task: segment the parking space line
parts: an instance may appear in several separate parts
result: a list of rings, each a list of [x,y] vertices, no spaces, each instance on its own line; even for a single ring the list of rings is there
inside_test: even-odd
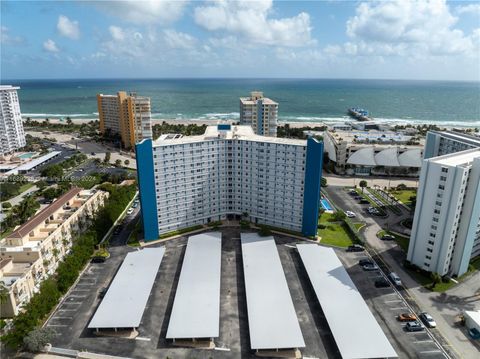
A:
[[[48,323],[47,326],[56,327],[68,327],[68,325],[64,324],[54,324]]]
[[[144,341],[151,341],[151,339],[146,337],[136,337],[135,340]]]
[[[62,308],[57,310],[58,311],[73,311],[74,312],[78,310],[76,309],[65,309]]]
[[[430,339],[426,340],[420,340],[413,342],[416,343],[433,343],[434,341]]]
[[[70,293],[69,298],[85,298],[88,296],[86,295],[77,295],[71,294]]]
[[[290,244],[286,244],[283,246],[290,248],[294,248],[295,250],[296,246],[288,245]]]
[[[405,306],[401,306],[403,307],[389,308],[391,310],[398,310],[409,309]]]
[[[395,300],[389,300],[384,302],[387,303],[392,303],[399,302],[403,302],[403,300],[399,299]]]
[[[441,353],[441,350],[437,350],[439,349],[435,350],[423,351],[420,351],[421,354],[426,354],[433,353],[431,354],[436,353]]]
[[[71,291],[73,292],[78,292],[76,291],[81,292],[89,292],[92,290],[86,289],[80,289],[75,288],[75,289]]]

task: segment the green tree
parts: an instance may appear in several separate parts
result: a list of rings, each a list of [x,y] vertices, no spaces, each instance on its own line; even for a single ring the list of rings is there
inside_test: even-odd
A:
[[[333,217],[335,221],[341,221],[345,220],[346,216],[344,212],[340,211],[336,211],[335,213],[334,211]]]
[[[18,205],[14,207],[13,207],[12,211],[15,216],[16,216],[19,223],[22,223],[27,221],[30,217],[34,215],[37,210],[40,206],[33,196],[28,196]]]
[[[118,167],[120,167],[122,163],[123,162],[119,159],[118,158],[115,162],[115,166]]]
[[[0,281],[0,304],[6,303],[8,300],[9,295],[9,291],[7,287],[6,286],[4,281]]]
[[[57,164],[53,164],[48,166],[41,170],[40,174],[44,177],[55,178],[59,178],[63,176],[64,172],[64,171],[61,165]]]
[[[321,186],[323,187],[327,187],[327,179],[324,177],[322,177],[321,180]]]
[[[124,165],[127,166],[131,163],[130,162],[127,158],[124,162]]]
[[[364,187],[365,189],[368,185],[367,181],[365,180],[361,180],[359,184],[359,185],[362,189],[362,194],[364,191]]]

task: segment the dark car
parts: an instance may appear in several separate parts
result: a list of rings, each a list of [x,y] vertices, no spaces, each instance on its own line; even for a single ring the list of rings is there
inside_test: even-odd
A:
[[[360,200],[364,197],[357,195],[354,197],[354,199],[359,200]]]
[[[358,202],[361,204],[369,204],[370,202],[366,199],[362,199]]]
[[[365,250],[365,248],[363,246],[356,244],[352,245],[350,245],[347,249],[346,251],[349,252],[361,252]]]
[[[425,329],[423,325],[418,321],[411,321],[413,322],[408,322],[405,327],[407,331],[411,332],[422,331]]]
[[[95,152],[91,152],[91,155],[94,156],[96,155]]]
[[[384,278],[383,277],[376,280],[375,281],[375,287],[379,288],[383,288],[390,287],[390,283]]]
[[[105,287],[103,288],[99,291],[98,297],[101,299],[104,298],[104,297],[107,292],[108,288],[107,287]]]
[[[372,260],[368,258],[362,258],[364,259],[360,259],[358,263],[361,266],[369,264],[374,264],[373,260]]]
[[[357,196],[357,192],[354,190],[350,190],[348,193],[353,196]]]
[[[106,258],[101,256],[96,256],[91,259],[91,263],[104,263],[106,260]]]
[[[425,312],[422,312],[419,316],[419,317],[425,325],[429,328],[436,328],[436,323],[431,315]]]
[[[381,240],[388,241],[395,240],[396,238],[392,235],[388,234],[384,234],[381,238]]]

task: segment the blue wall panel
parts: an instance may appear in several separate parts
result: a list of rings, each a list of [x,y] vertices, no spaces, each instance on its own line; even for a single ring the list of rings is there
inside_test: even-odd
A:
[[[317,228],[320,202],[321,179],[322,173],[323,151],[323,142],[320,142],[310,136],[307,141],[306,166],[305,174],[304,199],[302,229],[302,233],[306,236],[316,236],[317,232]]]
[[[158,219],[156,199],[154,170],[152,140],[150,139],[146,139],[136,145],[136,156],[138,180],[140,196],[142,220],[143,220],[144,238],[146,241],[151,240],[156,240],[159,236]]]

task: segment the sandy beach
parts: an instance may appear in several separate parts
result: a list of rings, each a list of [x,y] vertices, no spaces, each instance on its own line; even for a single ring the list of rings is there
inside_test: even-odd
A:
[[[218,120],[188,120],[156,119],[152,119],[152,125],[160,124],[166,122],[170,124],[191,125],[193,124],[201,126],[202,125],[212,125],[216,124],[220,122],[238,122],[238,120],[226,120],[222,121]],[[288,124],[293,128],[310,127],[316,127],[325,125],[323,122],[285,122],[279,121],[279,125],[283,125]],[[71,120],[75,124],[82,124],[87,123],[93,121],[98,121],[98,118],[86,119],[81,119],[75,118]],[[52,124],[66,124],[66,121],[59,118],[49,118],[49,122]],[[44,119],[40,118],[31,119],[32,121],[39,122],[44,122]],[[26,120],[26,116],[22,119]]]

